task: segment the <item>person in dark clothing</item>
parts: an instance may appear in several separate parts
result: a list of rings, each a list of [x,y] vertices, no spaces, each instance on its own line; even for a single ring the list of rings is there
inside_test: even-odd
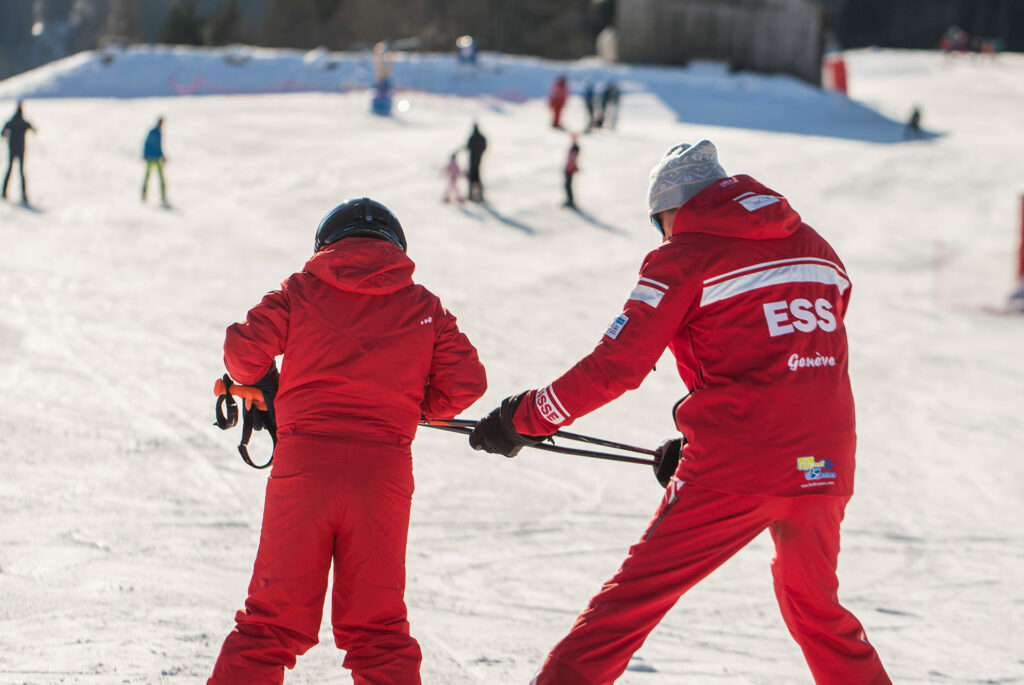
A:
[[[595,124],[595,90],[594,83],[588,79],[585,83],[582,95],[588,116],[588,121],[584,132],[589,134]]]
[[[919,107],[914,107],[911,115],[905,127],[904,134],[904,140],[922,138],[922,134],[920,126],[921,115],[921,111]]]
[[[469,163],[467,175],[468,179],[468,200],[475,202],[483,202],[483,189],[480,174],[480,167],[482,156],[487,144],[486,139],[479,130],[478,125],[474,124],[473,129],[466,146],[469,152]]]
[[[578,170],[578,166],[577,161],[580,148],[578,144],[578,136],[573,133],[571,146],[569,150],[564,170],[565,174],[565,184],[566,200],[563,206],[574,209],[576,208],[573,195],[572,186],[573,176]]]
[[[618,113],[618,108],[620,93],[618,86],[614,81],[609,81],[605,86],[601,94],[600,101],[600,123],[595,124],[602,127],[606,126],[613,130],[616,128]]]
[[[25,138],[27,130],[35,130],[33,126],[24,119],[23,112],[23,101],[18,101],[15,113],[5,124],[2,130],[2,136],[8,138],[9,152],[9,163],[4,178],[2,189],[2,197],[6,200],[8,183],[15,159],[18,161],[21,183],[22,203],[28,204],[24,170]]]

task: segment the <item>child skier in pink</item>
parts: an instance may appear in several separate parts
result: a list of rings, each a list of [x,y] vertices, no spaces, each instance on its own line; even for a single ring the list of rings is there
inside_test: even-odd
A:
[[[451,202],[453,198],[455,202],[462,203],[464,199],[459,192],[457,186],[459,180],[462,176],[462,171],[458,163],[456,153],[452,153],[448,163],[441,172],[448,178],[448,186],[442,198],[443,202],[447,203]]]

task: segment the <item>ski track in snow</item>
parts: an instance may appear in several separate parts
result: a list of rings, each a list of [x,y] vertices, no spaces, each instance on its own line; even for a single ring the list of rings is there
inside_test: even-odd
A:
[[[855,284],[850,314],[851,370],[859,417],[858,490],[847,512],[840,563],[841,598],[860,617],[896,683],[1024,683],[1024,465],[1024,317],[992,315],[1012,289],[1020,213],[1024,56],[1004,54],[994,62],[951,60],[932,52],[864,50],[847,53],[853,103],[782,79],[704,71],[572,65],[488,56],[501,73],[453,76],[458,95],[420,92],[448,77],[441,59],[402,62],[409,110],[386,119],[369,116],[367,92],[178,97],[63,98],[60,89],[84,86],[60,75],[89,66],[86,56],[0,83],[1,117],[27,92],[26,117],[39,130],[28,138],[27,173],[32,207],[0,202],[0,455],[0,683],[203,683],[244,596],[258,540],[265,476],[237,458],[238,432],[213,428],[211,383],[221,374],[222,330],[307,259],[318,218],[342,198],[366,194],[391,206],[406,228],[418,280],[437,292],[481,351],[491,389],[465,416],[478,418],[508,394],[547,383],[593,347],[633,286],[642,256],[657,243],[643,210],[648,170],[672,143],[712,138],[727,171],[751,174],[782,193],[838,249]],[[409,621],[424,650],[423,682],[455,684],[525,683],[641,534],[661,495],[649,469],[527,450],[514,460],[474,452],[456,435],[422,429],[414,445],[416,484],[408,557]],[[778,612],[770,584],[771,541],[763,535],[685,596],[651,635],[619,682],[778,685],[811,681]],[[544,98],[552,75],[564,68],[573,76],[615,73],[626,88],[619,130],[584,135],[575,189],[581,213],[559,208],[568,135],[549,128]],[[685,392],[666,356],[641,388],[576,423],[571,430],[653,447],[673,432],[669,408]],[[443,206],[441,168],[476,120],[490,141],[482,168],[488,205]],[[139,202],[141,141],[157,115],[164,115],[170,209]],[[286,676],[289,683],[351,683],[326,620],[317,646]],[[143,88],[150,69],[179,68],[182,84],[202,60],[186,52],[136,69],[119,57],[103,87]],[[899,144],[903,121],[916,103],[933,138]],[[768,94],[800,115],[757,125],[753,115]],[[575,96],[564,115],[571,130],[583,127],[583,105]],[[730,127],[702,123],[731,102]],[[214,71],[220,87],[242,71]],[[284,82],[295,59],[267,78]],[[257,433],[253,456],[261,456],[269,440]],[[266,52],[253,62],[273,70],[274,55]],[[483,79],[493,77],[505,96],[486,91]]]

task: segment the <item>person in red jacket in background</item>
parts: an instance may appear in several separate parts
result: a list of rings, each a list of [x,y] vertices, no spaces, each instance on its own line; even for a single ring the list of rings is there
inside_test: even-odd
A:
[[[615,682],[650,632],[681,595],[768,528],[777,549],[772,565],[775,591],[786,625],[801,648],[817,684],[880,685],[891,682],[858,620],[838,602],[837,563],[840,523],[853,490],[855,427],[844,321],[851,289],[850,277],[832,247],[801,219],[785,198],[747,175],[728,176],[719,164],[712,142],[674,145],[650,174],[649,215],[664,241],[642,263],[637,286],[594,350],[548,386],[510,397],[477,424],[469,438],[472,447],[510,456],[642,383],[667,346],[675,357],[680,376],[690,392],[674,409],[681,436],[659,447],[656,474],[666,490],[652,520],[615,575],[597,592],[564,639],[553,648],[535,680],[536,685],[595,685]]]
[[[317,643],[330,570],[333,561],[332,619],[335,641],[356,684],[419,684],[420,647],[410,634],[404,597],[406,548],[413,480],[410,446],[420,419],[450,419],[474,402],[486,389],[485,372],[475,349],[436,296],[412,280],[414,265],[406,254],[406,237],[395,215],[379,203],[363,197],[340,204],[325,216],[316,233],[314,254],[305,265],[249,311],[245,320],[228,327],[224,347],[225,367],[236,382],[260,386],[276,420],[278,441],[267,489],[261,537],[245,607],[235,615],[236,628],[226,637],[209,684],[280,684],[298,656]],[[284,354],[279,380],[275,356]]]
[[[566,75],[559,75],[553,83],[549,96],[549,106],[552,111],[552,128],[563,128],[560,120],[561,114],[568,97],[568,88]]]

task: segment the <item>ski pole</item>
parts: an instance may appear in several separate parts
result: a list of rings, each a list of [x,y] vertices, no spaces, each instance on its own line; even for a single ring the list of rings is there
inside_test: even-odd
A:
[[[215,382],[214,394],[220,396],[226,395],[231,396],[240,397],[247,400],[247,406],[255,406],[255,408],[265,412],[267,408],[262,390],[254,386],[241,385],[232,383],[229,386],[222,377]]]
[[[650,449],[631,445],[595,437],[564,431],[558,431],[550,437],[557,437],[632,452],[655,456],[657,451]],[[476,421],[460,419],[450,420],[427,420],[420,424],[435,427],[446,426],[475,428]]]
[[[215,411],[215,425],[225,431],[237,424],[238,410],[234,396],[243,398],[243,417],[242,434],[238,449],[240,455],[245,463],[256,469],[264,469],[270,466],[273,460],[273,450],[265,463],[259,465],[252,461],[248,451],[248,444],[253,430],[268,429],[275,449],[277,444],[276,427],[270,419],[263,391],[256,387],[234,384],[227,373],[215,382],[214,392],[217,396]]]
[[[536,449],[577,456],[653,466],[657,463],[655,459],[650,459],[568,447],[547,442],[527,446]],[[426,420],[420,423],[427,427],[453,432],[465,435],[469,435],[476,423],[475,421],[458,420],[446,421]],[[565,437],[571,439],[587,438],[584,442],[595,441],[599,439],[573,434],[567,434],[561,435],[557,433],[547,439],[554,437]],[[624,446],[632,451],[646,453],[654,455],[655,451],[631,446]],[[602,441],[594,444],[603,444],[610,441]],[[612,443],[613,446],[620,443]]]
[[[546,443],[540,443],[529,446],[537,449],[584,457],[623,462],[653,466],[657,463],[655,459],[647,459],[640,457],[636,457],[567,447]]]

